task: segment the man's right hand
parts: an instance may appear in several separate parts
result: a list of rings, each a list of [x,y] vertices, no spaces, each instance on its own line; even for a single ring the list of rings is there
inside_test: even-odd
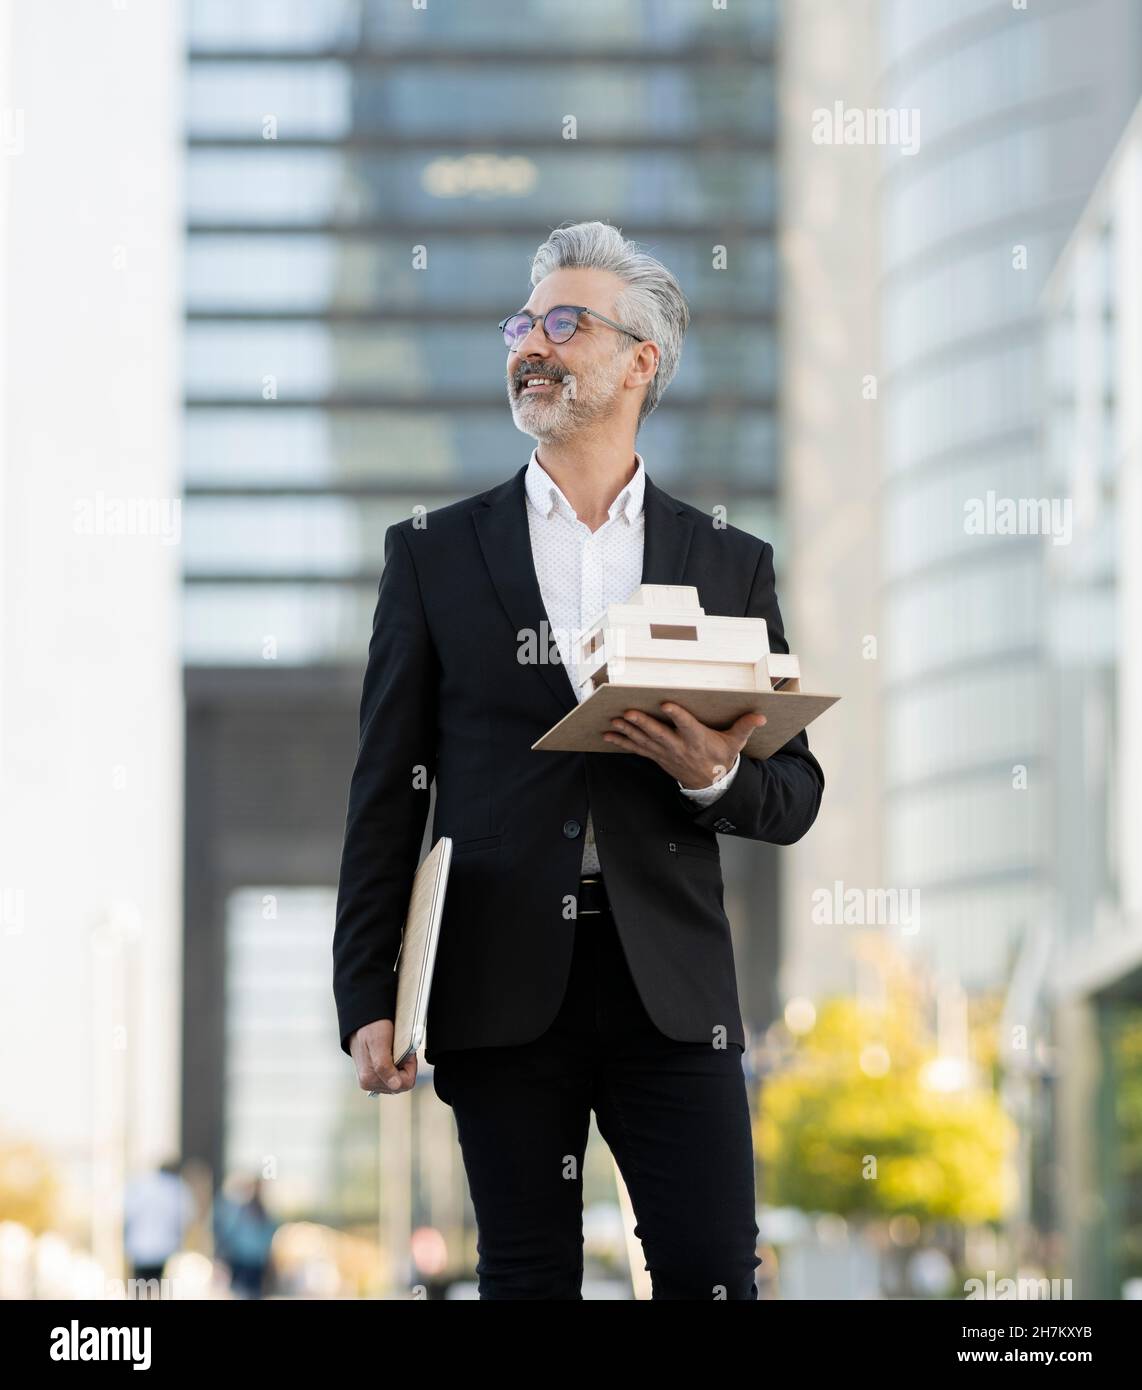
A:
[[[413,1089],[417,1074],[417,1053],[413,1053],[398,1067],[394,1066],[392,1052],[394,1025],[393,1020],[383,1019],[358,1028],[350,1038],[350,1052],[357,1069],[360,1089],[394,1095]]]

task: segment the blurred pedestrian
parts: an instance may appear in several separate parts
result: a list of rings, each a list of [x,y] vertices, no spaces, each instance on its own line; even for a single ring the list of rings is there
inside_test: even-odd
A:
[[[192,1190],[181,1174],[181,1164],[175,1159],[169,1159],[156,1170],[139,1175],[128,1183],[124,1196],[124,1247],[135,1281],[161,1281],[167,1260],[182,1248],[186,1233],[195,1216],[195,1203]],[[139,1290],[143,1297],[149,1290]]]
[[[255,1299],[264,1297],[271,1260],[272,1243],[278,1224],[266,1209],[261,1196],[262,1180],[256,1176],[245,1185],[244,1195],[234,1198],[220,1192],[214,1207],[214,1234],[216,1255],[229,1267],[232,1289],[241,1297]]]

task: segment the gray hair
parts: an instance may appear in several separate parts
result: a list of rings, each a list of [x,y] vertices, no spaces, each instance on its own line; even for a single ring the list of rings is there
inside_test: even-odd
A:
[[[661,396],[676,373],[690,316],[688,305],[677,279],[665,266],[636,243],[625,239],[618,228],[598,220],[555,228],[533,257],[530,280],[533,287],[549,274],[560,269],[595,269],[613,272],[627,284],[616,299],[614,317],[646,340],[652,340],[661,348],[657,372],[647,386],[635,430],[657,406]]]

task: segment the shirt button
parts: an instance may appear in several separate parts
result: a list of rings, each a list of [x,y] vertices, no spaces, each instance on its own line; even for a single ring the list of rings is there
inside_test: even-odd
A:
[[[580,834],[581,828],[580,823],[573,819],[568,819],[563,826],[563,833],[567,838],[572,839],[576,838]]]

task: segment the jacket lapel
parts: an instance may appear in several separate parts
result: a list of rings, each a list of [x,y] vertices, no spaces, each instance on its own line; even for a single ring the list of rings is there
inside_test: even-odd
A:
[[[694,523],[681,503],[662,491],[647,476],[645,480],[644,503],[645,527],[642,584],[682,585]]]
[[[526,508],[525,465],[508,481],[484,495],[472,515],[478,539],[492,581],[515,632],[534,632],[537,636],[553,628],[543,602],[532,554]],[[644,498],[644,543],[642,583],[681,584],[694,523],[680,504],[645,477]],[[563,662],[541,660],[536,667],[564,715],[576,707],[578,702]]]

